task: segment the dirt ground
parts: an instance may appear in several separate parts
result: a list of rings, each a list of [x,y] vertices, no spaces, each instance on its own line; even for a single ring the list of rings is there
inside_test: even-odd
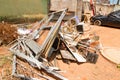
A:
[[[87,63],[79,64],[74,63],[70,63],[70,65],[64,64],[61,63],[63,62],[59,62],[60,65],[60,63],[63,64],[58,66],[61,68],[61,69],[66,71],[66,72],[62,74],[66,75],[64,76],[67,77],[71,80],[120,80],[120,69],[117,68],[116,64],[113,63],[104,58],[100,53],[99,56],[98,60],[96,64]],[[120,29],[109,28],[105,27],[92,26],[90,27],[94,27],[92,29],[92,31],[95,31],[100,37],[101,42],[103,45],[103,47],[120,47],[119,43],[120,44],[119,38],[120,40],[120,35],[117,35],[120,33]]]
[[[8,44],[14,40],[18,37],[17,30],[17,28],[11,24],[5,23],[0,23],[0,42],[1,46],[3,44],[5,44],[3,45]]]
[[[120,68],[117,68],[117,65],[111,62],[106,59],[100,54],[99,53],[99,57],[98,60],[96,64],[88,63],[83,63],[79,64],[72,62],[69,64],[63,63],[62,60],[58,60],[58,66],[63,72],[60,73],[70,80],[120,80]],[[103,27],[89,25],[92,27],[92,31],[96,32],[100,37],[101,43],[102,43],[104,47],[120,47],[120,40],[119,42],[120,36],[120,29],[111,28]],[[9,55],[10,53],[7,49],[6,47],[0,47],[0,57],[2,57],[6,55]],[[5,64],[0,66],[0,75],[1,77],[3,73],[3,69],[8,68],[10,68],[9,70],[11,70],[11,66],[10,62],[9,64]],[[12,80],[10,79],[5,79],[4,77],[4,79],[0,77],[0,80],[2,79],[3,80]],[[7,65],[9,67],[4,67]],[[10,76],[10,74],[7,75]]]

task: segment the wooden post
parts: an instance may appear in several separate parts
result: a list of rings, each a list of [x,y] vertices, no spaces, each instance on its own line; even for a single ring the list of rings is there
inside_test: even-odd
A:
[[[81,22],[82,14],[82,6],[83,0],[76,0],[76,7],[75,16],[79,16],[78,17]]]
[[[93,14],[91,15],[95,15],[96,13],[96,0],[90,0],[90,4],[92,9]]]
[[[96,15],[96,0],[94,0],[94,15]]]

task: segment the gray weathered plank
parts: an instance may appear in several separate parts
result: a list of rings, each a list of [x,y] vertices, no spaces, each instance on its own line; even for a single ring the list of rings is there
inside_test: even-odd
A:
[[[12,52],[19,57],[23,58],[24,59],[30,63],[35,63],[33,64],[37,65],[37,66],[40,70],[41,68],[45,70],[46,72],[51,74],[62,80],[68,80],[68,79],[58,73],[53,70],[52,70],[47,66],[46,66],[42,63],[37,60],[37,59],[26,56],[23,52],[22,54],[19,50],[11,50],[11,52]]]
[[[26,44],[36,55],[40,52],[41,48],[35,41],[30,39],[26,39],[25,44],[26,42]]]
[[[60,50],[61,54],[64,59],[67,59],[76,61],[76,59],[72,56],[70,52],[66,50]]]
[[[77,47],[67,45],[68,47],[68,48],[72,54],[77,60],[79,62],[86,62],[86,60],[83,56],[79,54],[79,51],[75,48]]]

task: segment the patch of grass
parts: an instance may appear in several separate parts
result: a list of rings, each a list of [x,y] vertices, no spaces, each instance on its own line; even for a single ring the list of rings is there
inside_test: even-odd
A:
[[[43,14],[36,14],[34,15],[29,15],[15,16],[0,16],[0,22],[4,21],[5,22],[13,24],[25,23],[29,23],[39,21],[46,16]]]
[[[3,65],[10,61],[8,58],[9,57],[11,57],[11,55],[6,55],[8,56],[5,55],[1,56],[0,54],[0,67],[1,67],[5,66]]]
[[[13,77],[11,74],[12,74],[12,61],[9,58],[11,58],[12,59],[12,54],[8,54],[6,55],[5,53],[4,55],[0,55],[0,67],[1,67],[0,80],[2,79],[2,80],[21,80]],[[9,57],[9,58],[8,57]]]

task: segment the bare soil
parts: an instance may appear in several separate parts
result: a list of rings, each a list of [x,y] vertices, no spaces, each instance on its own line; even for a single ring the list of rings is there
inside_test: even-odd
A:
[[[99,56],[98,60],[96,64],[88,63],[83,63],[79,64],[74,62],[72,62],[69,64],[63,63],[63,61],[61,60],[56,61],[58,62],[58,67],[64,72],[61,72],[61,74],[68,78],[70,80],[120,80],[120,68],[117,68],[117,65],[104,58],[100,53]],[[120,36],[120,29],[110,28],[106,27],[102,27],[90,25],[92,27],[91,31],[96,32],[100,37],[101,43],[102,43],[104,47],[120,47],[120,40],[119,42]],[[0,78],[0,80],[2,79],[3,80],[16,80],[18,79],[12,78],[10,78],[11,74],[10,75],[11,71],[10,72],[12,65],[11,67],[11,63],[6,62],[5,64],[0,67],[0,76],[3,76],[1,77]],[[10,54],[10,53],[7,49],[6,47],[0,47],[0,57],[2,57],[6,55]],[[5,75],[6,74],[2,75],[4,73],[5,73],[6,68],[7,69],[9,69],[9,74]],[[5,77],[6,76],[8,77]]]
[[[61,60],[60,62],[58,63],[63,65],[59,65],[59,66],[61,69],[66,71],[66,72],[62,74],[66,75],[64,76],[67,77],[71,80],[120,80],[120,69],[117,68],[116,64],[113,63],[104,58],[100,53],[99,56],[99,57],[96,64],[87,63],[79,64],[74,63],[70,63],[70,65],[65,64],[64,65]],[[120,37],[119,32],[120,34],[120,29],[111,28],[105,27],[94,26],[91,25],[92,28],[93,26],[92,30],[93,31],[97,33],[100,37],[101,42],[103,45],[103,47],[120,47],[120,40],[119,42]]]
[[[0,44],[7,44],[11,42],[16,39],[18,35],[17,32],[17,28],[14,26],[10,24],[6,23],[0,23]]]

